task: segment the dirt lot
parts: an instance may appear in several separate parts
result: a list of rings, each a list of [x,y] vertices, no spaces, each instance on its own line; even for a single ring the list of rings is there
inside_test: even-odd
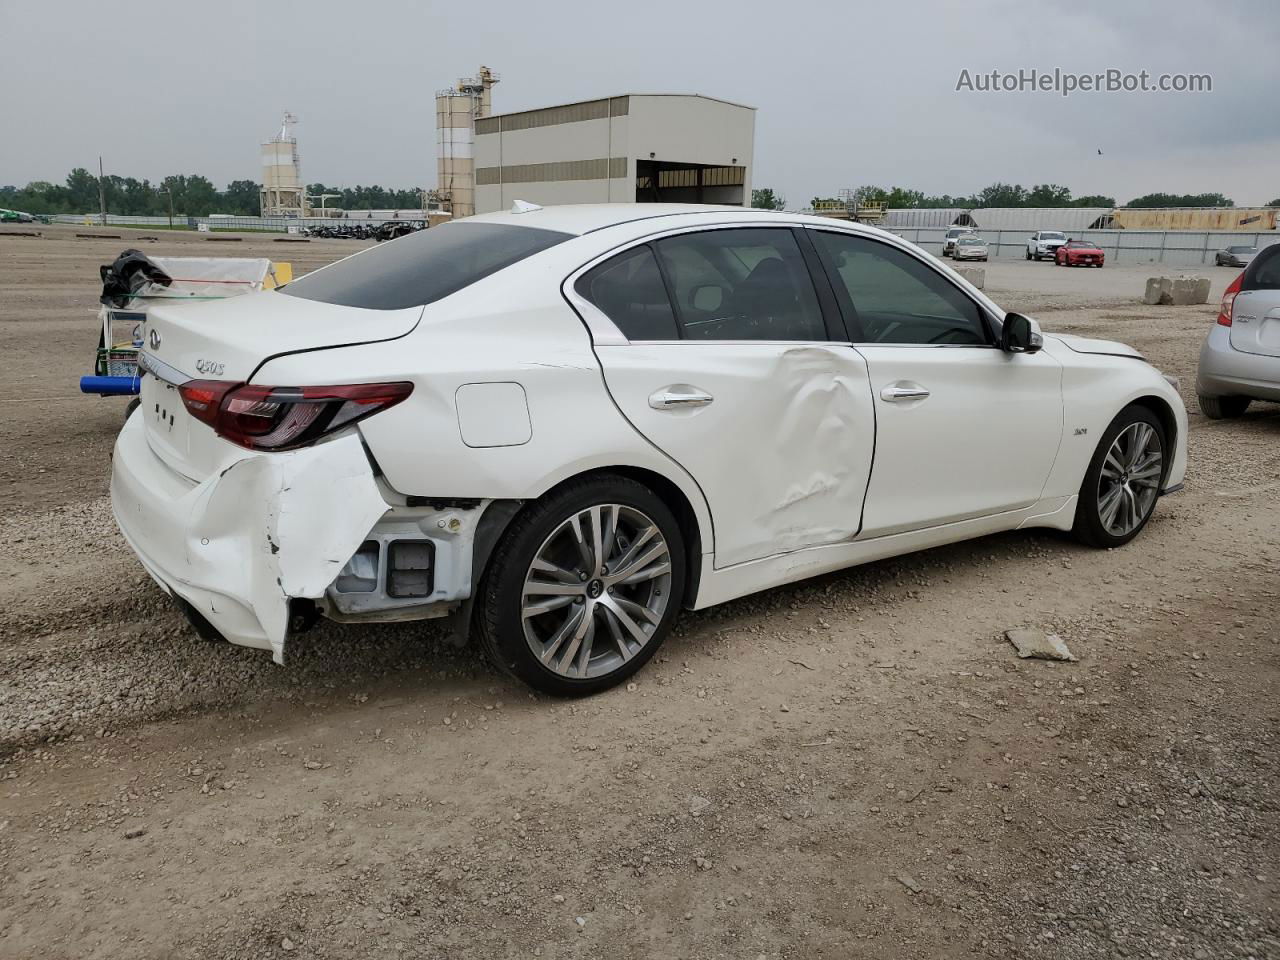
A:
[[[316,630],[284,669],[260,652],[199,641],[140,571],[114,531],[105,494],[110,448],[124,405],[75,393],[94,346],[97,268],[132,240],[75,240],[73,229],[42,228],[43,238],[0,237],[0,324],[7,350],[0,404],[0,956],[7,957],[817,957],[1280,957],[1280,824],[1276,688],[1280,647],[1280,408],[1256,407],[1238,423],[1207,423],[1190,396],[1198,348],[1215,310],[1138,305],[1145,268],[1064,271],[1048,264],[990,263],[988,288],[1004,305],[1037,315],[1048,329],[1126,340],[1181,382],[1192,413],[1187,491],[1163,501],[1143,537],[1119,552],[1093,552],[1048,532],[1009,534],[875,564],[682,617],[677,634],[631,687],[578,703],[533,696],[420,626]],[[330,240],[288,246],[260,237],[223,245],[163,233],[147,252],[268,255],[307,270],[362,245]],[[1000,634],[1018,624],[1056,630],[1081,658],[1075,665],[1018,660]],[[1229,274],[1213,270],[1215,302]]]

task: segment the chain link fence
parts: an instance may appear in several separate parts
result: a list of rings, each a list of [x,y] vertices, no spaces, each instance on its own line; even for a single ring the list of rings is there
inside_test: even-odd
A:
[[[1216,252],[1230,246],[1250,245],[1260,248],[1280,241],[1280,231],[1257,232],[1095,230],[1087,229],[1066,233],[1071,239],[1091,241],[1103,250],[1109,263],[1130,264],[1159,263],[1183,267],[1214,266]],[[987,240],[991,258],[1025,258],[1031,234],[1024,230],[975,230],[975,234]],[[889,231],[940,256],[947,232],[946,228],[897,228]]]

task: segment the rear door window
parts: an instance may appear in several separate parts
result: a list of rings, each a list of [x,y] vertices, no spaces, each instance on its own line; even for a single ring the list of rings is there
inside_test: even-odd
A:
[[[1269,246],[1253,258],[1245,271],[1241,284],[1241,291],[1260,290],[1280,290],[1280,242]]]
[[[667,237],[654,243],[671,290],[681,334],[686,339],[710,340],[825,341],[829,339],[813,282],[795,237],[788,228],[743,228],[713,230]]]
[[[485,223],[452,223],[413,233],[338,261],[279,288],[283,294],[325,303],[370,309],[393,310],[425,305],[441,299],[515,263],[571,238],[571,234],[537,228]]]

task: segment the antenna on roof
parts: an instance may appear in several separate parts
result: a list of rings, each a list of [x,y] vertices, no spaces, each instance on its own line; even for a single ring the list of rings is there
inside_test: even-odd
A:
[[[517,199],[513,203],[509,213],[516,214],[526,213],[543,209],[540,205],[533,203]]]

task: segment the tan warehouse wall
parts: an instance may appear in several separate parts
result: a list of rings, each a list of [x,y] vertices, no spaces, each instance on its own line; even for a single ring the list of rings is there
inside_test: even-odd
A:
[[[1114,213],[1114,226],[1125,229],[1168,230],[1223,230],[1252,232],[1277,229],[1277,215],[1280,211],[1275,208],[1119,208]]]

